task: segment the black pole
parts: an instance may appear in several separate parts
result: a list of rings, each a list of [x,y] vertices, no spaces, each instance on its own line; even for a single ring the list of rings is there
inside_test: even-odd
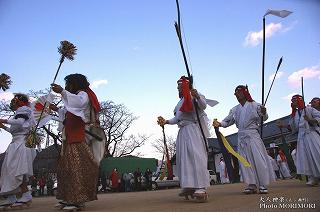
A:
[[[58,74],[60,70],[60,68],[62,64],[64,61],[64,56],[62,55],[60,59],[59,65],[54,77],[54,79],[52,83],[54,84]]]
[[[281,57],[278,64],[277,69],[274,76],[271,84],[266,98],[264,104],[263,102],[264,107],[266,104],[270,93],[274,82],[277,75],[279,69],[282,62],[282,57]]]
[[[52,84],[54,84],[58,74],[60,70],[61,66],[64,61],[64,56],[61,56],[58,68],[55,74]],[[35,131],[36,131],[42,118],[43,112],[44,114],[44,109],[45,109],[47,105],[47,101],[46,101],[43,106],[39,119],[35,127]],[[51,92],[51,87],[50,90]]]
[[[261,104],[265,103],[264,102],[264,76],[265,60],[265,17],[263,17],[263,46],[262,63],[262,99]],[[262,139],[263,137],[263,117],[261,117],[260,130],[260,135]]]
[[[162,131],[164,140],[162,141],[164,141],[164,145],[165,151],[167,162],[168,175],[167,178],[169,180],[173,180],[173,174],[172,165],[169,154],[167,145],[165,133],[164,128],[164,126],[162,126]]]
[[[301,82],[302,96],[304,105],[305,107],[305,103],[304,92],[304,88],[303,77],[301,77]]]
[[[262,63],[262,99],[261,103],[264,103],[264,77],[265,61],[265,17],[263,17],[263,48]]]
[[[182,39],[181,28],[181,24],[180,11],[179,2],[180,1],[176,0],[177,12],[178,13],[177,16],[178,19],[177,22],[174,23],[176,31],[179,41],[179,42],[183,56],[184,61],[188,76],[191,79],[188,79],[192,81],[190,81],[191,87],[193,83],[188,64],[184,48]]]
[[[221,152],[223,156],[226,166],[226,167],[230,182],[233,183],[235,182],[234,173],[234,169],[232,165],[231,158],[231,157],[223,143],[221,136],[221,134],[218,127],[214,127],[217,138]]]
[[[280,129],[281,138],[283,146],[283,150],[285,155],[287,159],[288,164],[290,172],[292,173],[292,172],[296,171],[293,159],[290,153],[290,150],[285,138],[284,134],[283,136],[283,132],[282,128],[278,128]]]
[[[175,22],[175,27],[181,49],[182,52],[185,65],[189,79],[190,83],[190,89],[194,88],[193,87],[193,77],[190,73],[190,72],[187,59],[186,56],[183,44],[181,32],[180,14],[179,1],[177,0],[176,1],[178,16],[178,22]],[[208,153],[208,148],[207,139],[204,133],[199,113],[199,107],[197,101],[194,99],[193,103],[195,107],[195,110],[199,127],[202,135],[204,144],[206,149],[207,155]]]
[[[189,79],[190,80],[192,81],[192,77],[190,73],[189,67],[188,65],[186,56],[183,44],[182,37],[180,29],[180,25],[177,23],[175,23],[175,27],[176,31],[179,41],[179,42],[181,49],[185,65]],[[190,82],[191,85],[194,83]]]
[[[301,78],[301,84],[302,94],[303,104],[304,108],[303,108],[305,116],[306,116],[306,107],[305,102],[304,89],[303,76]]]

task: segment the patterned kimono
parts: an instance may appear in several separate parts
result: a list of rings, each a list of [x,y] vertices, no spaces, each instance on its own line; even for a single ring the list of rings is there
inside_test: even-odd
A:
[[[259,186],[266,186],[271,182],[275,180],[275,175],[263,142],[258,131],[259,124],[262,116],[264,121],[268,118],[267,114],[263,116],[261,113],[260,108],[261,105],[255,102],[246,102],[243,106],[240,104],[231,109],[229,114],[221,123],[221,127],[227,127],[232,125],[235,123],[238,129],[238,153],[244,157],[251,165],[251,167],[246,167],[240,162],[240,169],[242,178],[245,183],[249,184],[253,184]]]

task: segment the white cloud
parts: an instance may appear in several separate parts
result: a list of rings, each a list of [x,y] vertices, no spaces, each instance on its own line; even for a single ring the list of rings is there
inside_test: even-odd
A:
[[[288,83],[293,86],[299,86],[301,83],[301,77],[303,77],[305,81],[305,79],[307,79],[316,78],[316,76],[319,80],[320,76],[320,66],[315,66],[311,67],[307,67],[292,73],[288,78]]]
[[[282,77],[284,73],[285,72],[278,72],[276,78],[274,79],[278,79]],[[271,83],[274,77],[275,73],[273,73],[273,74],[269,76],[269,80]]]
[[[15,95],[11,92],[1,92],[0,95],[0,100],[5,101],[10,101],[14,96]]]
[[[93,81],[90,85],[90,87],[96,89],[102,85],[105,85],[109,82],[106,80],[97,80]]]
[[[286,32],[292,30],[295,26],[296,25],[298,24],[298,21],[293,21],[295,22],[292,22],[289,26],[284,28],[282,31],[282,32]]]
[[[262,41],[263,37],[263,30],[261,30],[257,32],[249,31],[245,39],[244,46],[256,46]],[[265,29],[265,34],[266,38],[273,36],[276,33],[282,29],[282,24],[280,23],[271,23],[267,25]]]

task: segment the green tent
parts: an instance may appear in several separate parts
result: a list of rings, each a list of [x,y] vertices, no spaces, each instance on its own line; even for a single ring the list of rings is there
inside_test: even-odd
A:
[[[133,173],[139,168],[142,173],[144,173],[148,168],[153,172],[155,172],[157,168],[158,160],[154,158],[142,158],[130,156],[126,157],[116,158],[105,158],[101,161],[100,166],[101,166],[101,170],[108,175],[110,175],[113,169],[116,168],[118,171],[120,177],[123,173],[127,171]]]

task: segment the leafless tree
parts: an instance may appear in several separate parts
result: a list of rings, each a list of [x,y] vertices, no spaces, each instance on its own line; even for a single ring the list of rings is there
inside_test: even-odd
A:
[[[167,139],[166,140],[169,156],[171,159],[176,153],[176,139],[170,136],[169,136],[165,138]],[[152,144],[152,148],[153,146],[156,150],[158,152],[162,154],[166,153],[165,152],[164,143],[163,138],[158,138],[160,139],[156,139]]]
[[[132,125],[134,121],[139,118],[135,116],[122,104],[116,104],[111,101],[106,101],[101,103],[101,107],[102,109],[99,115],[101,126],[104,130],[107,138],[106,145],[106,157],[120,157],[132,154],[139,155],[136,151],[139,147],[143,146],[150,136],[144,135],[136,135],[128,134],[128,130]],[[50,127],[46,126],[45,128],[38,130],[40,134],[41,133],[43,140],[46,140],[46,147],[53,143],[61,142],[61,136],[57,130],[57,124],[53,122],[50,122]],[[8,117],[13,114],[9,107],[9,102],[0,101],[0,117]],[[46,90],[34,91],[29,91],[28,95],[31,101],[37,99],[42,96],[48,94],[49,90],[47,88]],[[61,103],[56,101],[55,103],[61,105]]]
[[[132,126],[133,122],[139,118],[135,116],[122,104],[116,104],[111,101],[101,102],[101,107],[102,109],[99,116],[101,125],[105,132],[107,140],[106,143],[106,156],[113,157],[120,157],[132,154],[136,150],[140,147],[144,145],[147,140],[148,140],[149,136],[145,135],[128,135],[128,129]]]
[[[8,118],[12,116],[14,114],[12,110],[10,109],[9,104],[8,102],[2,101],[0,103],[0,118]]]

